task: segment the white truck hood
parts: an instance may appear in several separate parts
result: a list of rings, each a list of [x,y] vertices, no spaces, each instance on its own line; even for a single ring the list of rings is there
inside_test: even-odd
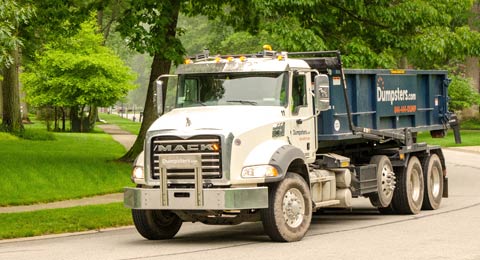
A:
[[[286,119],[281,115],[285,107],[265,106],[252,106],[243,105],[239,106],[207,106],[175,109],[165,114],[155,121],[148,131],[173,131],[186,132],[202,130],[215,130],[223,132],[229,132],[235,135],[266,125],[270,125],[276,122],[284,121]]]

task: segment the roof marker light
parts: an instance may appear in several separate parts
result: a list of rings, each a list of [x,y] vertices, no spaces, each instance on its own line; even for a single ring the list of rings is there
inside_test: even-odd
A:
[[[263,49],[267,51],[272,51],[272,49],[271,45],[267,44],[265,44],[264,46],[263,44]]]

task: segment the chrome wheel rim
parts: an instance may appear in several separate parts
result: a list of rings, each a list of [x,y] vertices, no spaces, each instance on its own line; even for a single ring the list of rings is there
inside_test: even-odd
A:
[[[382,169],[381,186],[382,192],[385,198],[389,198],[393,196],[393,192],[395,188],[395,176],[393,171],[388,165],[384,164]]]
[[[410,188],[412,196],[412,198],[414,201],[418,201],[420,198],[420,193],[421,189],[420,184],[420,178],[419,173],[417,169],[412,169],[411,175],[410,178]]]
[[[440,172],[438,168],[439,167],[433,167],[430,176],[430,189],[434,198],[438,197],[440,193],[441,182],[440,177]]]
[[[305,217],[305,202],[301,192],[297,188],[293,188],[288,190],[285,194],[283,198],[282,209],[284,218],[287,225],[292,228],[296,228],[301,225]]]

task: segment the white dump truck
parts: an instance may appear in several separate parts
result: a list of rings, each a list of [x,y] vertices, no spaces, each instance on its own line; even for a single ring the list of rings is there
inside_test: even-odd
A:
[[[191,58],[177,68],[176,75],[161,75],[158,80],[159,117],[148,130],[143,151],[135,161],[132,176],[135,188],[125,188],[124,204],[131,209],[136,230],[144,237],[152,240],[173,238],[184,222],[200,222],[206,224],[238,224],[244,222],[261,221],[267,235],[274,241],[297,241],[302,239],[309,228],[313,213],[322,208],[351,208],[353,198],[367,197],[380,213],[417,214],[421,209],[432,210],[439,208],[442,198],[448,196],[445,160],[440,147],[415,142],[419,131],[430,131],[433,137],[443,137],[448,126],[457,126],[454,115],[447,110],[449,80],[445,71],[387,70],[344,70],[339,51],[289,53],[266,50],[252,55],[210,56],[206,53]],[[172,110],[162,114],[162,89],[167,86],[161,82],[176,77],[175,94],[175,104]]]

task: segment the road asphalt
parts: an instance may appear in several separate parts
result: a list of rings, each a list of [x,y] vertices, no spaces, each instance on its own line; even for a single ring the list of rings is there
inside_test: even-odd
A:
[[[32,211],[57,208],[64,208],[88,205],[103,204],[123,201],[123,193],[113,193],[115,194],[110,194],[77,199],[68,200],[55,202],[30,205],[14,206],[0,207],[0,213],[10,213]],[[118,126],[110,124],[105,124],[97,126],[105,132],[113,136],[111,137],[124,146],[128,151],[135,141],[136,136],[119,128]],[[465,147],[443,148],[455,151],[461,151],[480,154],[480,146],[465,146]]]

